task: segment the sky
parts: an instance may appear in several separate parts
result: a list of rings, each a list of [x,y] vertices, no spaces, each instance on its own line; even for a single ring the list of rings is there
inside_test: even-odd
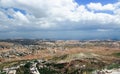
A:
[[[0,0],[0,39],[28,38],[33,39],[68,39],[77,40],[77,39],[81,40],[105,39],[120,39],[120,0],[28,0],[30,1],[24,0]]]

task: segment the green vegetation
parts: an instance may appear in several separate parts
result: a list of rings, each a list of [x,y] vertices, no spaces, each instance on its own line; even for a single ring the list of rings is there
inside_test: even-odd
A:
[[[57,61],[66,59],[68,56],[69,55],[65,55],[61,56],[57,56],[51,59],[53,61]]]
[[[20,66],[22,67],[18,68],[16,74],[30,74],[30,70],[29,69],[31,65],[31,63],[29,62],[24,65],[26,66]]]
[[[5,67],[17,66],[18,65],[22,63],[27,63],[25,62],[29,60],[19,60],[21,61],[17,61],[5,62],[0,64],[0,70],[1,70]]]
[[[110,65],[106,68],[108,69],[119,68],[120,68],[120,64],[114,63]]]
[[[19,69],[18,67],[16,74],[30,74],[29,68],[27,68],[23,66],[22,65]]]
[[[56,68],[60,69],[64,68],[65,65],[63,63],[61,64],[54,64],[53,66]]]
[[[0,74],[6,74],[6,72],[2,70],[0,70]]]
[[[7,62],[0,64],[0,70],[1,70],[5,67],[10,67],[17,64],[19,62]]]
[[[112,54],[117,57],[120,57],[120,52],[116,53]]]
[[[44,68],[39,69],[40,74],[49,74],[47,73],[52,74],[60,74],[58,72],[49,68],[44,67]]]
[[[6,74],[6,72],[1,72],[3,73],[0,73],[1,74]]]
[[[26,68],[30,68],[31,64],[29,61],[28,63],[26,63],[24,67]]]

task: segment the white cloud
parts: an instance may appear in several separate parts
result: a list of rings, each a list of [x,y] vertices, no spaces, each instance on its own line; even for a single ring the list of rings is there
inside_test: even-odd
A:
[[[13,30],[21,29],[27,28],[28,29],[41,30],[45,29],[46,30],[51,30],[74,29],[83,29],[81,30],[88,29],[99,29],[104,28],[111,29],[120,28],[120,7],[119,9],[120,3],[118,2],[114,4],[109,4],[103,5],[100,3],[92,3],[88,4],[87,3],[87,9],[85,5],[79,5],[73,0],[35,0],[37,1],[32,0],[26,1],[28,0],[0,0],[0,7],[7,8],[9,9],[7,10],[2,9],[5,11],[0,10],[0,16],[2,16],[3,20],[1,18],[0,23],[1,21],[0,26],[5,26],[2,24],[5,24],[9,28]],[[20,11],[16,11],[13,9],[11,8],[16,8],[21,9],[26,11],[26,14],[24,14]],[[94,11],[111,11],[115,13],[113,14],[109,14],[109,12],[108,13],[100,12],[96,12],[98,13],[91,12]],[[14,19],[7,18],[7,14],[11,15]],[[88,7],[92,11],[90,11],[88,9],[87,10]],[[5,20],[7,21],[9,22],[5,22]]]
[[[29,21],[26,16],[21,13],[22,12],[17,11],[13,16],[14,16],[14,20],[15,19],[18,21],[22,22],[29,23]]]
[[[88,8],[92,10],[101,11],[107,10],[111,10],[111,11],[115,9],[114,5],[113,4],[109,4],[103,5],[100,3],[91,3],[87,5]]]

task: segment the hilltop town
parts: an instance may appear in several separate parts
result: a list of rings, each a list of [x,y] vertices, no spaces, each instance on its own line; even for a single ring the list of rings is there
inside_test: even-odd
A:
[[[75,40],[54,40],[30,39],[7,39],[5,40],[0,40],[0,74],[82,74],[86,73],[89,74],[113,74],[120,73],[120,41],[110,40],[81,40],[83,41]]]

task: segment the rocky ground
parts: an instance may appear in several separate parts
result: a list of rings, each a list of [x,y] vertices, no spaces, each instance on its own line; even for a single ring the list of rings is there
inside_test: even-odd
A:
[[[88,74],[92,74],[96,72],[99,70],[98,72],[102,71],[102,73],[105,69],[110,70],[115,69],[115,71],[120,68],[120,41],[106,40],[101,40],[103,41],[97,40],[87,41],[69,40],[63,41],[65,40],[59,40],[55,41],[51,40],[40,40],[18,39],[14,40],[0,40],[0,69],[9,68],[13,67],[17,65],[18,67],[22,63],[26,64],[27,63],[26,61],[32,62],[30,61],[36,59],[37,61],[36,67],[40,73],[41,74],[45,70],[52,72],[51,74],[82,74],[86,73]],[[39,59],[43,59],[48,60],[44,63],[41,63],[38,61]],[[26,70],[30,71],[30,69],[25,68]],[[22,68],[24,68],[25,67],[23,65]],[[17,68],[20,69],[21,69],[21,67]],[[17,72],[19,70],[16,70],[16,71]],[[22,73],[24,74],[24,72]],[[44,72],[43,74],[45,74]]]

